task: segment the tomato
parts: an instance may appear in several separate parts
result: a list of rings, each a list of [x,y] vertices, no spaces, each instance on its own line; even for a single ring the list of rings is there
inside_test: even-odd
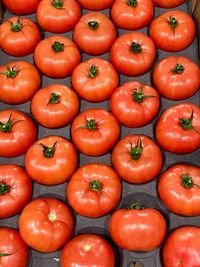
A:
[[[106,164],[98,163],[90,163],[92,164],[87,164],[81,167],[74,173],[67,186],[67,198],[71,207],[79,214],[83,216],[90,217],[99,217],[104,215],[111,211],[118,203],[120,199],[121,193],[121,185],[120,180],[118,176],[114,170]]]
[[[166,267],[172,267],[176,266],[187,267],[196,267],[200,266],[200,252],[199,248],[200,236],[200,229],[199,227],[191,226],[184,226],[174,230],[169,236],[166,241],[162,252],[164,265]]]
[[[102,13],[98,12],[91,12],[81,17],[81,18],[77,24],[76,24],[73,37],[75,42],[78,46],[81,51],[90,55],[99,55],[107,52],[110,51],[111,47],[117,36],[116,28],[115,27],[113,23],[107,16]]]
[[[181,11],[175,10],[171,10],[160,15],[152,21],[149,30],[149,35],[153,40],[157,48],[164,50],[173,52],[180,51],[186,48],[191,44],[194,39],[195,35],[195,24],[191,17],[186,13]]]
[[[147,72],[152,66],[154,62],[156,54],[156,50],[153,41],[149,37],[142,33],[138,32],[132,32],[121,35],[113,44],[111,51],[110,56],[111,61],[116,69],[121,73],[128,76],[138,76],[143,74]]]
[[[0,167],[0,218],[4,218],[9,217],[16,214],[17,213],[27,204],[31,197],[32,193],[32,186],[30,177],[28,175],[23,168],[17,165],[13,164],[1,164]]]
[[[45,127],[50,128],[60,128],[65,126],[71,122],[74,118],[78,112],[79,108],[79,100],[76,94],[72,89],[67,86],[60,84],[52,84],[43,88],[36,93],[33,98],[31,104],[31,110],[34,117],[39,123]]]
[[[175,213],[186,216],[196,216],[200,215],[200,193],[199,189],[200,185],[200,168],[194,166],[182,164],[178,164],[173,166],[163,173],[160,178],[158,185],[158,189],[159,195],[161,199],[168,208]]]
[[[113,4],[115,0],[100,0],[102,1],[96,0],[91,1],[89,0],[77,0],[78,2],[81,6],[83,8],[91,10],[96,10],[96,11],[105,9],[110,8]]]
[[[116,89],[112,95],[110,102],[110,107],[112,112],[116,117],[120,124],[125,126],[134,128],[135,127],[140,127],[148,123],[153,120],[157,113],[159,109],[160,103],[159,96],[155,89],[150,86],[141,84],[141,83],[134,81],[130,81]]]
[[[73,228],[73,218],[70,210],[65,204],[58,200],[53,198],[39,198],[30,202],[23,210],[20,216],[19,221],[19,230],[22,237],[25,242],[31,247],[36,250],[40,252],[52,252],[57,250],[61,248],[69,239],[71,235]]]
[[[24,113],[20,111],[14,110],[2,110],[4,111],[0,111],[0,157],[14,157],[19,156],[25,153],[30,146],[34,143],[37,137],[37,130],[35,125],[33,121]]]
[[[39,24],[44,30],[54,33],[62,33],[67,32],[73,30],[76,24],[81,16],[81,12],[80,8],[78,4],[75,0],[42,0],[39,4],[37,10],[36,16]]]
[[[3,267],[13,266],[18,267],[26,267],[28,263],[29,252],[28,247],[24,242],[21,237],[18,231],[13,229],[0,227],[0,266]]]
[[[116,0],[113,5],[111,11],[111,13],[112,19],[116,26],[123,29],[131,30],[135,30],[140,29],[144,27],[148,24],[149,24],[153,17],[154,13],[154,7],[152,1],[153,0]]]
[[[5,21],[0,25],[0,45],[1,49],[9,55],[18,57],[23,56],[29,55],[29,54],[33,53],[38,43],[40,42],[41,38],[41,34],[38,28],[35,23],[31,20],[27,18],[13,17],[12,17]]]
[[[71,75],[73,70],[80,62],[81,58],[80,53],[75,44],[69,39],[62,36],[51,36],[41,41],[37,46],[35,50],[34,57],[35,62],[37,66],[44,75],[54,78],[64,78]]]
[[[174,56],[172,57],[168,57],[160,61],[156,66],[153,72],[153,81],[156,88],[161,95],[169,99],[175,100],[179,100],[187,98],[192,96],[199,89],[200,83],[200,70],[197,64],[196,64],[191,60],[185,57],[179,56]]]
[[[14,0],[16,1],[10,0],[3,0],[3,3],[5,7],[9,9],[12,13],[15,13],[21,15],[25,15],[30,14],[35,12],[40,1],[41,0],[33,0],[29,1],[25,0]]]
[[[148,182],[154,179],[159,173],[162,167],[162,154],[160,148],[148,137],[144,135],[128,135],[121,139],[116,145],[113,150],[112,155],[112,163],[114,168],[117,172],[121,178],[128,182],[133,183],[138,183],[136,184],[144,183]]]
[[[79,151],[84,154],[91,156],[98,156],[102,155],[106,153],[111,149],[118,139],[120,134],[120,127],[115,117],[109,112],[105,110],[96,108],[97,109],[89,109],[84,111],[77,116],[73,122],[71,126],[71,134],[73,142]]]
[[[160,212],[155,209],[151,208],[147,208],[141,209],[138,205],[138,203],[134,203],[127,209],[122,208],[114,212],[111,217],[109,223],[109,232],[112,238],[117,245],[122,248],[127,250],[142,251],[149,251],[154,249],[160,246],[165,237],[166,233],[166,223],[164,218]]]
[[[77,165],[77,154],[75,148],[71,142],[64,138],[59,136],[47,136],[49,137],[44,137],[36,141],[28,150],[25,156],[25,167],[28,173],[32,179],[39,183],[48,185],[59,184],[64,182],[69,179],[75,170]]]
[[[185,0],[153,0],[153,4],[156,6],[163,8],[172,8],[180,5],[184,3],[185,2],[187,1]]]
[[[158,121],[156,128],[156,137],[160,145],[166,150],[176,154],[190,153],[194,151],[200,147],[200,109],[196,105],[189,103],[182,103],[171,107],[164,111]]]
[[[41,78],[39,73],[35,66],[28,62],[24,61],[13,61],[1,66],[0,67],[0,89],[1,87],[0,101],[10,104],[21,104],[30,100],[36,92],[40,87],[41,83]]]
[[[109,99],[112,93],[117,87],[119,83],[119,78],[117,73],[112,64],[105,60],[100,58],[92,58],[88,60],[79,64],[74,70],[72,76],[72,83],[73,87],[80,97],[88,101],[95,102],[100,102]]]
[[[95,234],[82,234],[75,237],[68,242],[65,246],[61,254],[61,267],[72,267],[76,266],[81,267],[92,267],[96,266],[101,267],[115,267],[115,260],[114,253],[112,248],[106,240],[100,236]]]

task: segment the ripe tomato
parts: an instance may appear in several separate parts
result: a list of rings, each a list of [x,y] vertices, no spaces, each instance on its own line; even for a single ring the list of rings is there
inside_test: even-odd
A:
[[[159,96],[155,89],[147,85],[144,85],[135,81],[131,81],[126,83],[120,87],[116,89],[112,95],[110,102],[110,107],[112,112],[115,116],[119,122],[121,124],[127,127],[140,127],[148,123],[153,120],[157,113],[159,109],[160,103]]]
[[[34,117],[39,123],[45,127],[50,128],[60,128],[65,126],[71,122],[74,118],[78,112],[79,108],[79,100],[76,94],[72,89],[67,86],[60,84],[52,84],[43,88],[36,93],[33,98],[31,104],[31,110]]]
[[[35,12],[40,1],[41,0],[33,0],[29,1],[25,0],[14,0],[16,1],[10,0],[3,0],[3,2],[4,6],[8,9],[13,13],[21,15],[25,15],[30,14]]]
[[[13,17],[12,17],[5,21],[0,25],[0,45],[1,49],[9,55],[14,56],[20,57],[21,56],[25,56],[30,54],[33,53],[38,43],[40,42],[41,38],[41,34],[38,28],[35,23],[31,20],[27,18]]]
[[[37,46],[35,50],[34,56],[35,62],[37,66],[44,75],[54,78],[64,78],[71,75],[73,70],[79,63],[81,59],[80,53],[75,44],[69,39],[62,36],[51,36],[41,41]]]
[[[106,153],[111,149],[118,139],[120,134],[120,127],[115,117],[109,112],[105,110],[96,108],[97,109],[89,109],[84,111],[77,116],[73,122],[71,128],[71,133],[73,142],[79,151],[84,154],[91,156],[98,156],[102,155]]]
[[[24,242],[21,237],[18,231],[8,228],[0,228],[0,266],[3,267],[13,266],[18,267],[26,267],[28,263],[28,259],[29,255],[28,247]]]
[[[3,164],[1,165],[0,166],[0,218],[4,218],[9,217],[17,213],[27,204],[31,197],[32,193],[32,186],[30,177],[28,175],[23,168],[17,165],[13,164]]]
[[[161,199],[168,208],[175,213],[186,216],[196,216],[200,215],[200,193],[199,189],[200,185],[200,169],[194,166],[182,164],[177,164],[170,168],[161,175],[158,185],[158,189],[159,195]]]
[[[113,5],[111,11],[111,13],[112,19],[116,26],[123,29],[131,30],[135,30],[140,29],[144,27],[148,24],[149,24],[153,17],[154,13],[154,7],[152,1],[153,0],[116,0]]]
[[[102,1],[96,0],[92,0],[94,1],[88,0],[77,0],[78,2],[81,6],[83,8],[91,10],[96,10],[96,11],[105,9],[110,8],[113,4],[115,0],[100,0]]]
[[[71,142],[64,138],[59,136],[47,136],[49,137],[44,137],[36,141],[28,150],[25,156],[25,167],[28,173],[32,179],[39,183],[48,185],[59,184],[64,182],[69,179],[75,170],[77,165],[77,154],[75,148]]]
[[[195,24],[191,17],[187,13],[180,11],[176,10],[172,10],[162,14],[153,20],[150,26],[149,33],[150,36],[153,40],[157,48],[168,51],[174,52],[182,50],[186,48],[191,44],[194,39],[195,35]]]
[[[14,157],[19,156],[25,153],[30,146],[34,143],[37,137],[37,130],[35,125],[33,121],[24,113],[20,111],[14,110],[2,110],[4,111],[0,111],[0,157]]]
[[[100,236],[95,234],[82,234],[77,236],[70,240],[64,248],[61,255],[61,267],[85,266],[90,267],[98,266],[99,267],[114,267],[115,265],[115,260],[114,253],[111,246],[110,246],[108,242]]]
[[[72,208],[79,214],[83,216],[90,217],[99,217],[104,215],[111,211],[118,203],[120,199],[121,193],[121,183],[119,178],[116,172],[112,168],[105,164],[97,163],[90,163],[92,164],[87,164],[81,167],[74,173],[67,186],[67,198]]]
[[[97,55],[105,53],[109,51],[110,51],[111,47],[117,36],[117,33],[115,27],[113,23],[107,16],[102,13],[98,12],[91,12],[81,17],[79,21],[76,25],[74,31],[74,35],[73,35],[75,43],[76,43],[81,51],[90,55]]]
[[[30,100],[36,92],[40,87],[41,83],[41,78],[39,73],[35,66],[28,62],[24,61],[11,61],[13,62],[8,62],[6,65],[0,66],[0,89],[1,87],[0,101],[10,104],[21,104]]]
[[[172,57],[168,57],[160,61],[156,66],[153,72],[153,81],[156,88],[163,97],[174,100],[179,100],[191,97],[199,89],[200,83],[200,70],[197,64],[196,64],[191,60],[185,57],[179,56],[174,56]]]
[[[121,35],[114,43],[111,50],[110,57],[111,61],[116,69],[121,73],[128,76],[137,76],[141,75],[145,73],[150,69],[154,62],[156,54],[156,50],[153,41],[149,37],[142,33],[138,32],[132,32],[125,34]]]
[[[196,267],[200,266],[200,252],[199,248],[200,236],[200,229],[199,227],[191,226],[184,226],[174,230],[169,236],[164,245],[163,251],[162,251],[164,266],[167,267],[181,266],[182,267]]]
[[[119,83],[119,78],[117,73],[112,64],[105,60],[100,58],[93,58],[81,63],[74,69],[72,76],[72,83],[73,87],[80,97],[88,101],[95,102],[100,102],[109,99],[112,93],[117,87]]]
[[[127,250],[142,251],[149,251],[154,249],[160,246],[165,237],[166,233],[166,223],[164,218],[160,212],[155,209],[151,208],[140,209],[138,203],[134,203],[127,209],[120,209],[114,212],[111,217],[109,223],[109,231],[112,238],[117,245],[122,248]]]
[[[133,183],[143,183],[148,182],[156,177],[159,173],[162,167],[162,154],[160,149],[151,139],[144,135],[128,135],[121,139],[116,145],[113,150],[112,155],[112,163],[114,168],[117,172],[121,178],[128,182]]]
[[[69,239],[71,235],[73,228],[73,218],[70,210],[65,204],[60,201],[56,199],[50,198],[39,198],[30,202],[23,210],[20,216],[19,221],[19,230],[22,237],[25,242],[31,247],[36,250],[40,252],[52,252],[57,250],[61,248]]]
[[[36,16],[39,24],[44,30],[54,33],[62,33],[67,32],[73,30],[76,24],[81,16],[81,12],[80,8],[78,4],[75,0],[42,0],[39,4],[37,10]]]
[[[159,143],[164,149],[173,153],[178,154],[189,153],[199,148],[200,146],[200,108],[190,103],[182,103],[171,107],[164,111],[159,120],[156,127],[156,137]]]
[[[184,3],[186,0],[153,0],[153,4],[156,6],[163,8],[172,8],[180,5]]]

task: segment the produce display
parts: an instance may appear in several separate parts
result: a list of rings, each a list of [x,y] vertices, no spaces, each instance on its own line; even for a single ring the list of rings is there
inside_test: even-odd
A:
[[[3,0],[2,3],[6,9],[0,27],[0,267],[177,267],[200,267],[200,161],[200,97],[199,93],[200,77],[196,26],[192,17],[191,0],[31,0]]]

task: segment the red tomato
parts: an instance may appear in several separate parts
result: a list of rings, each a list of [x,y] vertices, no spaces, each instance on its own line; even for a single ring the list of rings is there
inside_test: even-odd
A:
[[[156,127],[156,137],[160,145],[166,150],[176,154],[190,153],[200,147],[200,108],[190,103],[182,103],[171,107],[164,111],[159,120]]]
[[[33,121],[24,113],[20,111],[14,110],[2,110],[4,111],[0,111],[0,157],[14,157],[19,156],[25,153],[30,146],[34,143],[37,137],[37,130],[35,125]]]
[[[73,218],[70,210],[65,204],[60,201],[56,199],[50,198],[39,198],[30,202],[23,210],[20,216],[19,221],[19,230],[22,237],[25,242],[31,247],[36,250],[40,252],[52,252],[57,250],[61,248],[69,239],[71,235],[73,228]]]
[[[34,117],[39,123],[45,127],[50,128],[60,128],[65,126],[71,122],[74,118],[78,112],[79,108],[79,100],[76,94],[72,89],[67,86],[60,84],[52,84],[43,88],[36,93],[33,98],[31,104],[31,110]]]
[[[199,227],[191,226],[183,226],[173,231],[169,236],[164,245],[164,248],[162,252],[164,265],[166,267],[172,267],[176,266],[187,267],[196,267],[200,266],[200,252],[199,248],[200,236],[200,229]]]
[[[138,207],[138,203],[131,205],[130,209],[120,209],[114,212],[111,217],[109,223],[109,231],[112,238],[117,245],[122,248],[127,250],[142,251],[149,251],[154,249],[160,246],[165,237],[166,233],[166,223],[164,218],[160,212],[155,209],[149,208],[141,209]]]
[[[177,164],[170,168],[161,175],[158,185],[158,189],[159,195],[161,199],[168,208],[175,213],[186,216],[196,216],[200,215],[200,193],[199,189],[200,185],[200,169],[194,166],[181,164]]]
[[[101,236],[94,234],[81,234],[70,240],[64,248],[61,255],[61,267],[72,267],[76,266],[83,267],[83,266],[92,267],[96,266],[101,267],[114,267],[115,265],[115,260],[114,253],[111,246]]]
[[[94,1],[88,0],[77,0],[78,2],[81,6],[83,8],[91,10],[96,10],[96,11],[105,9],[110,8],[113,4],[115,0],[100,0],[102,1],[96,0],[92,0]]]
[[[156,50],[153,41],[149,37],[142,33],[138,32],[132,32],[125,34],[121,35],[114,43],[112,47],[110,55],[111,61],[116,69],[121,73],[128,76],[138,76],[143,74],[147,72],[152,66],[154,62],[156,54]]]
[[[42,0],[39,4],[37,10],[36,17],[37,15],[37,20],[39,24],[44,30],[55,33],[62,33],[67,32],[73,30],[76,24],[81,16],[81,12],[80,8],[78,4],[75,0]]]
[[[180,5],[184,3],[185,2],[187,1],[185,0],[153,0],[153,4],[156,6],[163,8],[172,8]]]
[[[116,26],[123,29],[134,30],[140,29],[144,27],[148,24],[149,24],[153,17],[154,13],[154,7],[152,1],[153,0],[116,0],[113,5],[111,11],[111,13],[112,19]]]
[[[41,41],[37,46],[35,50],[34,56],[35,62],[37,66],[44,75],[54,78],[64,78],[71,75],[73,70],[79,63],[81,59],[80,53],[75,44],[69,39],[62,36],[51,36]]]
[[[116,117],[120,124],[125,126],[134,128],[135,127],[140,127],[148,123],[153,120],[157,113],[159,109],[160,103],[159,96],[155,89],[147,85],[144,85],[135,81],[131,81],[127,83],[116,89],[112,95],[110,102],[110,107],[112,112]]]
[[[29,255],[28,247],[24,242],[21,237],[18,231],[8,228],[0,228],[0,266],[3,267],[12,267],[10,266],[19,267],[26,267],[28,263],[28,259]]]
[[[10,104],[21,104],[30,100],[36,92],[40,87],[41,83],[41,78],[39,73],[35,66],[28,62],[24,61],[11,61],[13,62],[9,62],[5,65],[0,67],[0,89],[1,87],[0,101]]]
[[[30,177],[28,175],[23,168],[17,165],[13,164],[4,164],[0,165],[0,218],[4,218],[9,217],[16,214],[17,213],[27,204],[31,197],[32,193],[32,186]]]
[[[133,183],[139,183],[137,184],[148,182],[153,179],[159,174],[162,167],[162,154],[160,149],[151,139],[144,135],[128,135],[121,139],[116,145],[113,150],[112,155],[112,163],[114,168],[117,172],[121,178],[128,182]]]
[[[87,100],[93,102],[100,102],[109,99],[112,93],[117,87],[119,83],[119,78],[117,73],[112,64],[105,60],[100,58],[93,58],[79,64],[74,70],[72,76],[72,83],[73,87],[80,97]]]
[[[35,23],[31,20],[27,18],[13,17],[12,17],[5,21],[0,25],[0,45],[1,49],[9,55],[14,56],[20,57],[21,56],[25,56],[30,54],[33,53],[38,43],[40,42],[41,38],[41,34],[38,28]]]
[[[77,160],[78,162],[76,150],[72,143],[66,139],[62,137],[58,136],[47,136],[49,137],[44,137],[36,141],[28,150],[25,156],[25,167],[28,173],[32,179],[39,183],[48,185],[59,184],[64,182],[69,179],[75,170],[77,165]]]
[[[7,9],[8,8],[12,13],[15,13],[21,15],[25,15],[30,14],[35,12],[40,1],[41,0],[33,0],[29,1],[25,0],[14,0],[16,1],[10,0],[3,0],[3,3]]]
[[[84,154],[91,156],[98,156],[102,155],[106,153],[111,149],[118,139],[120,134],[120,127],[115,117],[109,112],[105,110],[95,108],[97,109],[89,109],[84,111],[76,117],[72,124],[71,129],[71,133],[73,142],[79,151]]]
[[[110,51],[111,47],[117,36],[117,33],[115,27],[113,23],[107,16],[102,13],[98,12],[91,12],[81,17],[79,21],[76,25],[74,31],[74,35],[73,35],[75,43],[76,43],[81,51],[90,55],[97,55],[105,53],[109,51]]]
[[[106,164],[96,163],[90,163],[92,164],[87,164],[80,168],[74,173],[67,186],[67,198],[72,208],[79,214],[83,216],[90,217],[99,217],[104,215],[111,211],[118,203],[120,199],[121,193],[121,184],[118,176],[114,170]]]
[[[200,70],[197,64],[196,64],[191,60],[185,57],[179,56],[175,56],[171,57],[168,57],[160,61],[156,66],[153,72],[153,81],[156,88],[161,95],[169,99],[175,100],[179,100],[191,97],[199,89],[200,83]]]
[[[157,48],[168,51],[174,52],[182,50],[186,48],[191,44],[194,39],[195,35],[195,24],[191,17],[187,13],[180,11],[176,10],[172,10],[162,14],[153,20],[150,26],[149,33],[150,36],[153,40]]]

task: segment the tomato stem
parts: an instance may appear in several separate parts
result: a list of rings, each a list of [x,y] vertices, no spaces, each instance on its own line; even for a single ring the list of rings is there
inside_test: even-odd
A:
[[[53,50],[57,53],[59,52],[63,52],[64,50],[65,45],[64,44],[57,41],[55,41],[52,46]]]
[[[130,156],[131,154],[132,159],[137,160],[141,157],[143,150],[142,145],[142,141],[140,137],[139,137],[137,141],[137,143],[135,147],[133,147],[132,143],[130,143],[131,145]]]
[[[178,26],[178,22],[176,18],[172,16],[170,16],[168,20],[168,24],[174,29]]]
[[[7,184],[6,183],[5,181],[1,181],[0,184],[0,196],[5,195],[10,192],[10,190],[11,186]]]
[[[52,3],[53,6],[58,9],[62,9],[63,8],[63,4],[64,0],[53,0]]]
[[[12,255],[13,254],[1,253],[0,251],[0,257],[3,257]]]
[[[19,16],[16,24],[12,23],[14,22],[9,21],[11,25],[11,29],[13,32],[17,32],[21,31],[21,30],[23,26],[24,25],[20,22],[20,18]]]
[[[127,205],[126,209],[131,210],[141,210],[142,208],[138,202],[133,202],[135,203],[132,203],[128,205]]]
[[[11,131],[13,124],[13,122],[11,118],[12,117],[12,113],[11,112],[8,120],[6,123],[4,123],[0,122],[0,131],[5,133],[9,133]]]
[[[91,120],[86,119],[86,123],[84,127],[83,125],[83,128],[86,128],[90,130],[96,130],[97,128],[97,124],[94,119],[89,119]]]
[[[7,65],[7,72],[0,72],[0,74],[6,75],[8,79],[9,78],[13,78],[12,79],[16,77],[18,74],[19,70],[14,68],[17,66],[13,66],[12,68],[9,68]]]
[[[90,68],[88,72],[89,79],[90,78],[95,78],[98,74],[98,67],[97,66],[93,64]]]
[[[56,144],[57,144],[57,140],[53,145],[54,146],[49,147],[44,145],[45,144],[40,143],[40,144],[43,148],[43,152],[45,157],[50,158],[52,158],[54,156]]]
[[[172,72],[178,74],[182,74],[184,71],[184,65],[182,64],[178,64],[177,62],[176,66],[172,69]]]
[[[92,180],[94,181],[90,181],[89,185],[89,189],[90,189],[97,192],[102,191],[102,183],[97,180]]]
[[[152,95],[144,95],[143,92],[144,85],[142,85],[139,90],[138,92],[137,89],[133,89],[134,93],[132,94],[133,100],[137,102],[138,103],[142,103],[144,99],[150,98],[152,97],[156,97]]]
[[[142,48],[140,44],[135,42],[132,42],[130,48],[130,49],[133,53],[138,54],[142,52]]]
[[[128,0],[127,4],[132,7],[136,7],[138,3],[137,0]]]
[[[181,127],[185,130],[189,130],[193,129],[192,120],[193,122],[193,109],[191,115],[189,119],[182,118],[180,119],[180,123]]]
[[[60,95],[57,94],[53,92],[51,94],[47,105],[52,104],[56,104],[60,102]]]
[[[94,30],[98,28],[99,27],[99,23],[96,21],[89,21],[88,24],[89,27]]]
[[[190,189],[192,187],[200,187],[200,185],[193,183],[193,178],[188,174],[182,174],[182,178],[181,182],[182,184],[186,189]]]

